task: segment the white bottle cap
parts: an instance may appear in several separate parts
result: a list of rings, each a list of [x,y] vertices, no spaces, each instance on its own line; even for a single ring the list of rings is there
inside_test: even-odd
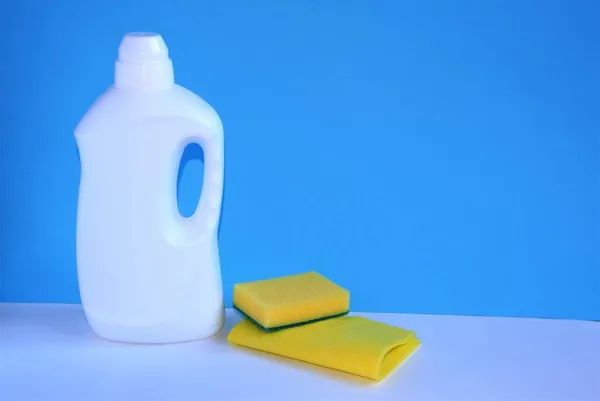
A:
[[[168,49],[161,35],[155,33],[141,32],[127,33],[123,38],[119,47],[118,54],[118,59],[115,65],[115,87],[120,88],[147,90],[166,89],[174,84],[174,76],[172,63],[169,57]]]

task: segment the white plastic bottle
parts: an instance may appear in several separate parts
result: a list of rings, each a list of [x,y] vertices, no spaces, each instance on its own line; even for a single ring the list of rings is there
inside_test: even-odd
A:
[[[173,67],[165,43],[160,35],[149,33],[129,33],[122,39],[115,68],[115,83],[94,104],[81,120],[75,132],[81,163],[81,176],[77,220],[77,257],[79,288],[83,307],[89,324],[98,335],[110,340],[140,343],[165,343],[197,340],[215,335],[224,325],[224,311],[217,234],[222,197],[224,165],[223,128],[217,113],[201,98],[174,83]],[[178,211],[176,189],[178,169],[184,148],[191,143],[200,143],[204,153],[204,171],[203,188],[198,206],[193,216],[184,219]]]

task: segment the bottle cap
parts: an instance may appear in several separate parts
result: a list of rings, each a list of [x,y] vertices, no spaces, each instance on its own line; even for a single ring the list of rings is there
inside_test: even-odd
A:
[[[115,65],[115,87],[120,88],[147,90],[166,89],[174,84],[174,76],[172,63],[169,57],[169,52],[165,42],[160,34],[145,32],[133,32],[126,34],[122,39],[118,51],[118,59]]]
[[[168,49],[163,39],[159,34],[147,32],[135,32],[126,34],[123,38],[120,45],[118,53],[118,60],[123,63],[137,63],[152,62],[169,61]]]

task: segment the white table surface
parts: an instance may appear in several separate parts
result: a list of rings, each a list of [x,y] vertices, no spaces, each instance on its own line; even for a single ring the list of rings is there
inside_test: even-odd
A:
[[[600,323],[579,321],[451,316],[364,313],[360,315],[416,331],[423,343],[413,356],[384,381],[378,383],[343,373],[253,351],[245,351],[227,344],[226,335],[240,317],[228,310],[226,327],[216,337],[203,341],[170,345],[136,345],[110,342],[99,338],[89,329],[79,305],[19,304],[0,304],[0,401],[60,400],[163,401],[198,400],[287,400],[292,399],[357,400],[466,401],[537,401],[600,401]]]

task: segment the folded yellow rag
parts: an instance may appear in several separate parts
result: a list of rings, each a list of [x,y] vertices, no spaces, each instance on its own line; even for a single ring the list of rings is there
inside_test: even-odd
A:
[[[413,332],[358,316],[346,316],[270,333],[266,333],[247,320],[243,320],[232,329],[228,336],[228,341],[234,344],[350,373],[375,380],[381,380],[389,374],[419,346],[420,342]]]

